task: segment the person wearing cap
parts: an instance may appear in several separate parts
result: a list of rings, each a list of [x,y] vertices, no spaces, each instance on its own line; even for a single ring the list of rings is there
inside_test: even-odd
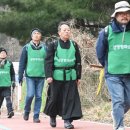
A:
[[[120,1],[115,4],[115,10],[113,14],[111,16],[112,20],[110,24],[107,28],[107,37],[105,28],[100,32],[98,38],[96,47],[96,51],[98,59],[101,65],[104,67],[105,71],[105,77],[109,92],[111,96],[112,104],[112,109],[111,113],[113,120],[113,126],[114,130],[124,130],[124,114],[129,110],[130,106],[130,62],[129,58],[130,54],[130,4],[126,1]]]
[[[7,60],[7,52],[4,48],[0,48],[0,110],[4,99],[5,97],[6,101],[6,105],[8,113],[7,116],[8,118],[12,118],[13,115],[14,117],[14,113],[12,105],[11,96],[11,87],[12,85],[14,91],[15,86],[15,73],[13,65],[11,61]]]
[[[70,39],[71,34],[71,30],[69,24],[66,22],[60,22],[58,26],[58,29],[59,39],[52,42],[48,45],[47,54],[45,61],[45,73],[47,81],[49,85],[48,91],[48,95],[44,110],[44,113],[49,116],[50,116],[50,126],[52,127],[56,127],[57,123],[56,124],[56,119],[57,115],[61,116],[64,121],[64,128],[69,129],[74,129],[74,125],[72,124],[73,120],[77,120],[81,118],[82,118],[82,114],[81,105],[80,99],[78,91],[78,85],[80,81],[81,77],[81,71],[82,69],[80,52],[77,43]]]
[[[40,121],[39,117],[42,100],[42,95],[44,83],[45,78],[44,65],[44,61],[46,54],[46,49],[45,45],[41,40],[42,36],[42,32],[40,29],[36,28],[31,31],[31,41],[24,46],[21,53],[19,64],[19,83],[22,84],[23,80],[23,76],[25,71],[26,83],[26,97],[25,102],[24,113],[23,117],[26,122],[29,118],[29,113],[30,115],[32,101],[35,95],[34,107],[33,122],[36,123],[40,123]]]

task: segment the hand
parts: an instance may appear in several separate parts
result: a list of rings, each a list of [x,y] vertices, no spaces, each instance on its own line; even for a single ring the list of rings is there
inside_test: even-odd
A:
[[[52,77],[48,77],[50,78],[47,78],[47,82],[48,84],[53,82],[53,78]]]
[[[12,82],[12,86],[13,90],[14,90],[16,86],[15,82]]]
[[[77,85],[78,87],[81,81],[79,78],[77,81]]]
[[[20,81],[19,84],[21,87],[23,83],[23,81]]]

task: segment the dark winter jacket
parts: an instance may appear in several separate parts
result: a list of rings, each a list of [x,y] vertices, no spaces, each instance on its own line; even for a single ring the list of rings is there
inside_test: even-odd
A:
[[[108,76],[123,76],[127,75],[125,76],[130,76],[130,74],[120,75],[122,74],[115,75],[111,75],[113,74],[108,73],[108,43],[109,45],[107,38],[107,34],[105,32],[105,28],[100,31],[96,46],[96,49],[97,57],[100,63],[105,69],[105,74],[106,78]],[[112,26],[112,31],[115,33],[119,33],[124,31],[124,27],[117,22],[116,19],[113,19],[111,23],[110,24],[111,28]],[[125,31],[130,31],[130,22],[129,22],[126,27]],[[109,33],[109,29],[107,32]]]
[[[27,45],[28,43],[23,47],[22,52],[20,57],[19,66],[19,73],[18,71],[19,75],[19,83],[22,82],[24,73],[25,69],[26,71],[27,61],[27,57],[28,59],[27,54]],[[37,46],[36,46],[33,44],[31,44],[31,47],[35,50],[41,49],[42,46],[43,48],[44,43],[41,43]],[[25,76],[29,77],[28,76],[25,71]],[[46,47],[45,48],[46,50]]]

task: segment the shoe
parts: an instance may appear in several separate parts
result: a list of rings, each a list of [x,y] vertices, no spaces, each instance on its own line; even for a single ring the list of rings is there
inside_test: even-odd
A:
[[[65,120],[64,123],[64,128],[69,129],[74,129],[74,127],[70,122],[69,120]]]
[[[35,123],[40,123],[40,122],[39,118],[34,118],[33,121]]]
[[[29,119],[29,113],[24,113],[23,119],[26,121]]]
[[[14,112],[12,111],[10,112],[9,112],[7,116],[8,118],[12,118],[13,115],[14,117]]]
[[[50,123],[51,127],[56,127],[56,117],[50,117]]]
[[[116,130],[125,130],[125,128],[124,127],[120,127]]]

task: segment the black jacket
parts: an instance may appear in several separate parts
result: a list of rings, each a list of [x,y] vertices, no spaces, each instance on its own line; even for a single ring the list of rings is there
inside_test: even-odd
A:
[[[108,73],[108,50],[109,52],[108,47],[108,43],[109,45],[108,41],[108,37],[106,37],[105,30],[106,29],[104,29],[100,31],[97,42],[96,47],[96,49],[97,57],[100,63],[105,69],[105,75],[106,77],[111,76],[126,76],[124,75],[129,76],[128,75],[130,76],[130,74],[123,74],[123,75],[121,74],[112,74]],[[110,25],[112,28],[112,30],[113,32],[119,34],[117,33],[122,33],[124,30],[123,26],[119,24],[116,20],[117,19],[113,19],[113,20],[110,24]],[[130,31],[130,21],[127,25],[124,33],[128,31]],[[109,29],[108,32],[109,34]]]

